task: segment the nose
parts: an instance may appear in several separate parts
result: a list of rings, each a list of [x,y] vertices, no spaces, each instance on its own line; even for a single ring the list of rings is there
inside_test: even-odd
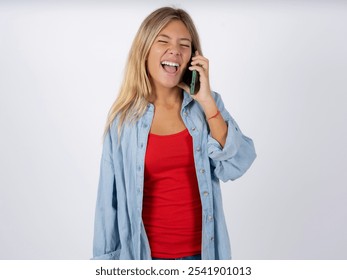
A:
[[[171,45],[168,52],[173,55],[176,56],[180,55],[181,54],[177,46],[175,45]]]
[[[176,56],[180,55],[180,52],[176,50],[170,50],[169,53],[172,54]]]

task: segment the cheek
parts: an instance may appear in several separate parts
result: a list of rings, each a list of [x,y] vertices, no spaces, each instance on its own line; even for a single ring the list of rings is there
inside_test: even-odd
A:
[[[150,64],[158,63],[158,62],[160,59],[160,50],[157,48],[152,48],[149,53],[147,59],[147,63]]]
[[[186,56],[188,57],[184,58],[182,66],[182,68],[186,69],[187,68],[190,66],[191,66],[190,63],[190,56]]]
[[[159,65],[158,61],[160,60],[158,60],[155,52],[151,52],[148,56],[147,58],[146,65],[147,71],[151,72],[152,71],[156,71],[157,67],[158,69],[158,63]]]

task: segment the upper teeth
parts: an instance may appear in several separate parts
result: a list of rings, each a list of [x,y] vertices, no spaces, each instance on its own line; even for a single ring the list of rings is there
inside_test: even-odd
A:
[[[165,65],[176,67],[179,67],[179,64],[177,63],[172,62],[168,61],[164,61],[160,64]]]

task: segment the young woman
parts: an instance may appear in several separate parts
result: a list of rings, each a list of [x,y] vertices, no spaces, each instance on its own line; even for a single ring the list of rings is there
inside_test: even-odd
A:
[[[219,94],[211,91],[209,83],[209,62],[202,54],[199,38],[192,20],[184,10],[165,7],[153,12],[145,19],[135,37],[129,55],[124,78],[119,94],[109,113],[105,134],[101,164],[98,195],[96,208],[93,259],[231,259],[229,239],[223,212],[219,181],[233,180],[244,174],[256,157],[252,140],[242,134],[239,128],[224,106]],[[198,91],[191,95],[189,85],[193,69],[199,73]]]

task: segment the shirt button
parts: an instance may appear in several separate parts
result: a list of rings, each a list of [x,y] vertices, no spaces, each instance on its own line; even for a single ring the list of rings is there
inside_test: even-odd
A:
[[[209,194],[206,190],[203,194],[204,196],[208,196]]]
[[[201,148],[199,147],[195,150],[199,152],[201,151]]]
[[[208,221],[212,221],[213,219],[213,217],[209,215],[208,217]]]
[[[205,169],[200,169],[200,173],[204,174],[205,173]]]
[[[144,144],[142,142],[140,145],[140,148],[143,148]]]
[[[197,129],[194,127],[190,130],[195,131]]]
[[[189,114],[186,112],[183,113],[185,117],[186,116]]]
[[[213,235],[210,239],[211,243],[214,239],[214,238]]]
[[[146,124],[145,123],[143,127],[146,128],[149,126]]]

